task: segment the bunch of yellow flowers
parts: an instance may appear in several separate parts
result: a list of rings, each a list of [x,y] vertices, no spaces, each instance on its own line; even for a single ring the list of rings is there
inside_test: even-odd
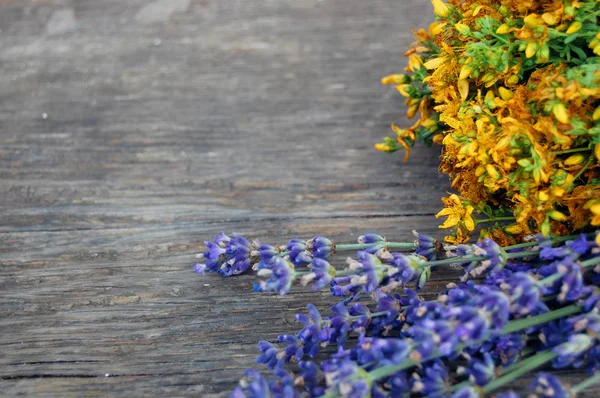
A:
[[[509,245],[532,233],[555,234],[561,235],[600,226],[600,25],[600,0],[448,0],[432,0],[437,19],[427,30],[415,31],[417,40],[405,54],[408,58],[407,73],[388,76],[382,79],[382,84],[393,84],[406,99],[409,119],[419,114],[419,119],[410,128],[402,129],[392,124],[396,137],[375,145],[376,149],[388,152],[405,149],[407,158],[411,148],[417,141],[441,144],[443,148],[439,169],[451,177],[451,185],[458,193],[442,199],[445,207],[437,216],[449,216],[441,228],[454,228],[454,232],[445,239],[452,243],[465,243],[479,224],[486,224],[481,233]]]

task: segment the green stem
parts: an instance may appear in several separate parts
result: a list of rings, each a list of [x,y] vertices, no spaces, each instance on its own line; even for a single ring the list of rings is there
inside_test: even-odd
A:
[[[566,307],[543,314],[519,320],[508,322],[510,323],[500,330],[500,334],[506,334],[542,324],[573,314],[583,311],[577,304]],[[390,365],[384,366],[369,372],[369,380],[374,381],[389,376],[395,373],[409,368],[418,364],[419,362],[409,359],[397,365]],[[460,352],[465,348],[486,341],[489,337],[489,333],[481,340],[467,344],[458,344],[453,352]],[[438,352],[425,359],[429,360],[445,356]]]
[[[559,151],[553,151],[552,154],[556,155],[573,153],[590,151],[592,149],[590,148],[573,148],[571,149]]]
[[[371,247],[375,245],[382,248],[386,247],[389,249],[408,249],[415,248],[415,243],[413,242],[408,243],[404,242],[378,242],[376,243],[352,244],[340,244],[335,246],[335,250],[338,251],[355,250],[359,250]]]
[[[479,219],[475,220],[475,224],[477,225],[481,223],[493,222],[500,221],[514,221],[515,219],[515,217],[507,216],[503,216],[505,217],[491,217],[487,219]]]
[[[507,324],[501,331],[502,334],[507,334],[540,324],[546,323],[559,318],[571,315],[576,314],[582,311],[581,307],[574,305],[565,307],[532,317],[512,321]]]
[[[595,375],[580,383],[572,387],[571,390],[574,394],[576,394],[598,383],[600,383],[600,372],[597,372]]]
[[[573,183],[569,186],[569,190],[575,186],[574,181],[576,181],[590,165],[594,159],[596,157],[592,155],[593,156],[590,156],[585,164],[574,177],[573,179]]]
[[[600,255],[599,257],[595,257],[582,262],[581,261],[581,266],[584,268],[590,268],[596,265],[600,264]]]
[[[534,355],[526,359],[520,360],[507,367],[500,369],[499,375],[501,376],[510,373],[519,368],[522,366],[524,366],[528,365],[531,361],[535,359],[537,355]],[[539,353],[537,354],[541,354],[543,353],[548,352],[548,350],[546,350]],[[522,356],[525,355],[522,352]],[[532,350],[530,347],[528,348]],[[525,351],[524,349],[523,352]]]
[[[513,371],[485,385],[482,390],[485,394],[489,393],[516,379],[524,374],[529,372],[539,367],[555,358],[557,354],[551,351],[547,351],[536,355],[529,359],[529,361]]]
[[[441,265],[460,263],[467,263],[475,261],[482,261],[486,260],[490,258],[489,256],[468,256],[464,257],[453,257],[441,260],[431,261],[424,261],[420,264],[427,267]],[[525,257],[537,254],[534,250],[529,252],[525,252],[507,253],[507,258],[509,259]]]

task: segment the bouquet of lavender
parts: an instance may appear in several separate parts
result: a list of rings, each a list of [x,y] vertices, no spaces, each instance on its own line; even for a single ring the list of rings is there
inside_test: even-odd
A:
[[[266,377],[256,369],[248,370],[231,397],[384,397],[388,396],[479,397],[494,394],[498,397],[519,397],[510,388],[510,382],[534,370],[574,368],[588,370],[590,377],[570,387],[550,373],[542,372],[533,377],[530,387],[532,397],[571,397],[600,381],[600,233],[554,238],[537,235],[520,244],[503,247],[488,239],[469,245],[445,246],[427,235],[415,233],[417,240],[409,243],[390,242],[376,233],[361,236],[356,244],[337,244],[319,235],[310,240],[292,239],[286,246],[273,246],[249,241],[238,235],[228,236],[222,233],[211,242],[206,242],[207,250],[197,256],[204,261],[195,265],[197,272],[214,271],[229,277],[254,268],[263,279],[253,290],[287,294],[295,281],[316,289],[329,288],[340,300],[328,314],[321,314],[314,305],[308,305],[308,314],[297,314],[296,319],[304,326],[294,335],[281,335],[276,342],[259,341],[257,362],[273,369],[273,377]],[[432,301],[425,301],[418,294],[434,268],[450,264],[464,268],[465,274]],[[337,253],[356,250],[356,258],[348,257],[345,269],[336,269],[328,260]]]

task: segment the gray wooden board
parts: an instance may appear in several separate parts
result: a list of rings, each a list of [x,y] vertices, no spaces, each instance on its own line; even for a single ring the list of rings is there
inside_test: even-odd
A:
[[[440,236],[434,216],[449,182],[436,171],[438,149],[417,148],[409,162],[371,150],[374,142],[388,133],[391,120],[404,125],[402,100],[392,89],[378,84],[381,76],[404,68],[403,50],[412,40],[409,27],[425,27],[431,20],[431,8],[427,0],[297,0],[265,1],[213,0],[36,0],[0,0],[0,391],[5,395],[90,396],[94,395],[153,396],[179,395],[226,396],[246,368],[254,365],[256,341],[299,330],[293,316],[312,301],[324,310],[335,301],[325,292],[308,292],[298,287],[287,297],[251,293],[252,275],[223,279],[215,275],[200,277],[191,271],[195,253],[203,249],[202,241],[225,229],[275,244],[320,233],[348,243],[367,231],[377,231],[397,240],[410,240],[412,228]],[[447,269],[436,272],[429,291],[438,290],[457,273]]]

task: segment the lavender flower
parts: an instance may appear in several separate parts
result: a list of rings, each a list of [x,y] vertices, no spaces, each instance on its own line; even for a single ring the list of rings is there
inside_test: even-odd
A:
[[[306,285],[311,282],[313,282],[313,290],[319,290],[330,284],[334,277],[336,273],[335,267],[334,269],[329,262],[321,258],[315,257],[312,261],[310,265],[311,272],[307,274],[302,277],[302,284]]]
[[[248,369],[245,373],[245,378],[240,381],[240,385],[233,392],[229,398],[262,398],[270,395],[270,387],[268,381],[255,369]]]
[[[412,386],[412,391],[420,393],[427,397],[440,398],[449,396],[449,376],[448,368],[444,365],[442,361],[434,360],[423,365],[421,372],[420,373],[422,374],[414,373],[411,378]]]
[[[429,261],[434,261],[438,259],[438,250],[441,245],[437,240],[430,236],[425,234],[421,234],[414,230],[412,232],[417,239],[415,241],[416,250],[415,251],[417,255],[424,257]]]
[[[371,384],[368,378],[367,372],[359,367],[356,363],[350,360],[343,360],[338,362],[328,362],[323,364],[323,369],[328,387],[328,391],[332,390],[337,392],[344,397],[353,398],[362,398],[369,395],[371,388]]]
[[[279,364],[279,360],[277,356],[278,351],[274,345],[268,342],[264,341],[259,341],[258,346],[261,353],[256,360],[257,363],[263,363],[270,368],[275,368],[275,366]]]
[[[236,275],[244,272],[251,266],[251,252],[253,248],[249,241],[241,236],[234,234],[230,237],[221,232],[221,234],[215,237],[213,241],[204,241],[207,250],[197,255],[197,259],[204,260],[206,262],[194,264],[194,271],[204,274],[206,270],[213,272],[218,272],[223,276],[227,276]]]
[[[545,372],[539,372],[536,376],[530,386],[532,393],[529,397],[536,398],[540,398],[544,397],[551,398],[570,398],[571,396],[570,392],[560,381],[557,377]]]
[[[520,398],[520,396],[516,393],[514,391],[510,390],[511,391],[504,392],[496,395],[495,398]]]
[[[387,274],[391,280],[403,285],[407,284],[415,279],[415,271],[420,268],[421,261],[415,256],[410,255],[408,256],[395,252],[391,253],[392,257],[391,264],[393,267],[387,269]]]
[[[362,338],[357,347],[356,353],[357,359],[357,363],[361,365],[367,364],[380,366],[395,365],[399,364],[406,360],[410,351],[411,346],[405,339],[379,338]]]
[[[570,255],[560,260],[555,261],[551,264],[540,267],[538,272],[542,277],[546,277],[557,274],[561,277],[550,286],[544,287],[544,293],[548,295],[557,294],[557,300],[561,303],[568,301],[574,301],[586,294],[587,290],[584,289],[583,272],[582,268]]]
[[[313,256],[318,258],[327,259],[331,253],[335,250],[335,246],[332,241],[325,237],[321,236],[316,236],[306,242],[307,249],[311,250]]]
[[[322,342],[335,343],[342,347],[346,340],[348,332],[351,330],[351,326],[349,322],[351,320],[351,316],[344,302],[340,302],[331,307],[333,314],[328,320],[320,332],[320,339]]]
[[[370,233],[363,235],[359,236],[357,240],[359,244],[370,244],[381,243],[385,242],[385,237],[382,236],[377,234],[371,233]]]
[[[488,343],[483,345],[482,350],[491,349],[491,357],[500,362],[502,365],[507,366],[516,362],[522,349],[525,347],[525,341],[524,336],[518,333],[512,333],[505,335],[501,335],[494,339]]]
[[[312,262],[312,254],[307,250],[306,241],[300,239],[294,238],[289,241],[286,247],[290,261],[296,266],[300,266],[304,264]]]
[[[563,368],[570,365],[586,352],[592,344],[592,338],[586,334],[576,334],[569,337],[568,341],[554,347],[553,352],[558,355],[553,361],[553,366],[556,368]]]
[[[451,398],[480,398],[480,396],[476,390],[472,387],[470,386],[461,387],[458,391],[451,395]]]
[[[544,312],[548,310],[541,300],[541,292],[536,280],[530,274],[522,272],[517,272],[512,275],[509,282],[500,286],[504,290],[511,296],[511,314],[518,316],[524,316]]]
[[[483,359],[471,359],[469,362],[468,367],[464,368],[459,367],[458,372],[460,374],[466,374],[471,382],[479,386],[483,386],[496,377],[496,368],[492,356],[487,352],[483,352]]]
[[[280,257],[275,257],[269,266],[258,271],[258,276],[267,277],[267,279],[258,283],[253,286],[254,291],[263,292],[276,292],[283,296],[288,293],[291,287],[292,281],[296,278],[296,273],[292,264],[287,260]]]
[[[324,387],[319,385],[319,368],[314,362],[308,361],[300,361],[298,365],[300,369],[300,372],[297,378],[295,379],[294,384],[300,387],[304,387],[304,390],[308,392],[309,396],[316,397],[324,395]]]

